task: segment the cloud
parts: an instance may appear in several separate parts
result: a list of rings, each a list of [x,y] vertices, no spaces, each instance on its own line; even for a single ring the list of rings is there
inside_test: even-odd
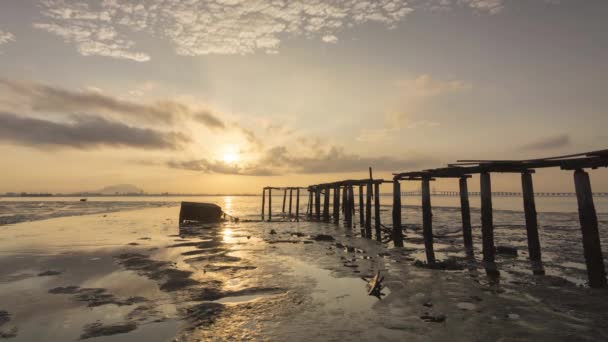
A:
[[[194,119],[199,122],[210,128],[217,129],[224,129],[225,125],[223,121],[222,121],[216,116],[209,111],[205,110],[195,114]]]
[[[571,145],[571,139],[567,134],[562,134],[557,136],[547,137],[542,139],[522,146],[521,145],[520,150],[526,151],[543,150],[547,150],[565,147]]]
[[[15,40],[15,38],[13,34],[9,32],[1,30],[0,31],[0,46],[1,46],[10,42],[16,41]]]
[[[24,106],[28,110],[36,112],[48,112],[64,114],[85,113],[92,113],[109,116],[113,118],[127,119],[133,122],[144,123],[171,123],[180,119],[193,117],[198,121],[212,129],[223,128],[223,123],[219,118],[210,112],[204,112],[196,113],[188,106],[182,103],[170,100],[157,101],[151,104],[141,104],[116,98],[97,91],[73,91],[40,83],[15,81],[0,78],[0,90],[3,86],[7,91],[4,97],[0,98],[0,105],[3,101],[13,103],[18,101],[20,106]]]
[[[336,0],[332,1],[310,0],[197,0],[186,1],[176,0],[106,0],[96,3],[80,0],[42,0],[42,13],[45,19],[33,26],[62,37],[67,43],[75,44],[82,55],[97,55],[141,61],[150,60],[149,54],[134,50],[135,42],[128,37],[134,33],[144,32],[169,39],[173,43],[178,54],[188,56],[214,54],[249,54],[259,51],[270,53],[277,53],[282,39],[288,36],[301,36],[335,43],[338,39],[337,34],[342,31],[364,23],[373,22],[392,28],[412,10],[404,0]]]
[[[70,122],[57,122],[19,116],[12,113],[0,112],[0,140],[6,142],[38,148],[59,148],[64,147],[80,149],[87,149],[101,147],[129,147],[143,149],[177,149],[190,140],[181,133],[166,132],[129,126],[121,123],[110,121],[100,117],[88,116],[73,117]]]
[[[470,90],[473,86],[471,84],[460,80],[439,80],[427,74],[423,74],[413,79],[406,79],[397,81],[397,85],[403,95],[409,98],[426,98],[439,96],[445,94],[461,92]]]
[[[253,163],[240,165],[236,164],[228,164],[222,161],[211,161],[207,159],[202,159],[179,161],[170,161],[165,164],[171,168],[219,174],[260,176],[268,176],[290,174],[310,174],[333,173],[362,172],[367,170],[370,166],[379,171],[395,171],[412,169],[432,164],[430,159],[417,157],[409,159],[401,159],[383,156],[375,157],[367,157],[346,153],[341,147],[332,147],[325,151],[321,151],[309,157],[304,157],[299,154],[291,154],[283,145],[266,150],[260,159]]]

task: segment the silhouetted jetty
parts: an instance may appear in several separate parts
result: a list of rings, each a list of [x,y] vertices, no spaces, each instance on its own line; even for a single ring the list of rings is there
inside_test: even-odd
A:
[[[573,172],[587,273],[590,287],[599,288],[607,286],[606,276],[600,241],[597,216],[594,204],[589,175],[585,170],[608,167],[608,150],[602,150],[577,154],[526,160],[460,160],[446,167],[426,170],[395,173],[392,181],[372,178],[370,169],[370,179],[345,180],[308,186],[309,196],[306,217],[310,220],[329,222],[333,216],[333,223],[338,224],[341,211],[344,215],[344,225],[352,230],[355,213],[354,188],[358,187],[361,236],[372,239],[372,197],[374,202],[374,224],[376,241],[392,241],[396,247],[403,247],[404,242],[402,220],[401,181],[414,181],[422,183],[420,191],[423,221],[422,227],[426,258],[429,265],[436,264],[433,236],[433,219],[431,199],[430,182],[438,178],[451,178],[458,179],[464,248],[468,257],[474,258],[468,187],[467,180],[478,173],[480,180],[480,190],[478,194],[481,198],[481,223],[483,265],[489,275],[498,276],[499,272],[495,263],[496,248],[494,242],[494,232],[491,181],[491,173],[518,173],[521,177],[523,205],[526,227],[529,256],[533,273],[537,275],[544,275],[532,176],[539,168],[556,168]],[[392,228],[386,228],[380,221],[380,205],[379,186],[384,183],[393,183],[393,191]],[[333,210],[330,216],[330,197],[333,192]],[[291,188],[277,188],[284,191]],[[267,187],[269,195],[272,188]]]

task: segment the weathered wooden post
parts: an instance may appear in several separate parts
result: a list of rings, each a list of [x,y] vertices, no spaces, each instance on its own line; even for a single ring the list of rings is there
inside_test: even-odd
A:
[[[381,228],[380,207],[380,193],[379,188],[380,184],[376,182],[374,191],[375,201],[374,203],[375,207],[375,214],[374,212],[375,220],[375,229],[376,239],[377,241],[381,241]]]
[[[425,247],[426,256],[428,264],[435,264],[435,258],[433,242],[432,219],[431,197],[430,190],[430,179],[427,177],[423,177],[422,180],[421,192],[422,198],[423,226],[423,235]]]
[[[268,212],[268,221],[271,221],[272,219],[272,193],[271,195],[272,188],[268,188],[268,201],[269,205]]]
[[[312,203],[313,199],[312,192],[310,188],[308,188],[308,195],[307,212],[307,216],[310,218],[312,215]]]
[[[334,223],[337,224],[339,223],[340,211],[340,186],[335,184],[334,189],[334,194],[333,213]]]
[[[286,199],[287,193],[287,189],[284,189],[283,203],[282,208],[282,212],[283,216],[285,215]]]
[[[352,186],[348,185],[349,186],[344,186],[348,189],[346,190],[347,196],[347,200],[345,203],[345,212],[346,224],[349,229],[353,229],[353,221],[352,223],[353,214],[352,212],[354,199],[352,198],[354,197],[353,190]]]
[[[345,185],[343,186],[342,195],[342,210],[344,214],[346,211],[346,205],[348,201],[347,190],[347,186]]]
[[[597,216],[593,201],[593,197],[588,173],[581,169],[577,169],[574,174],[574,179],[578,205],[579,217],[583,239],[583,246],[590,288],[599,288],[606,287],[607,283],[599,234]]]
[[[329,206],[330,204],[330,188],[329,186],[325,186],[324,202],[323,217],[325,222],[329,222],[330,220]]]
[[[532,176],[531,171],[527,170],[521,173],[522,190],[525,216],[526,228],[528,244],[529,257],[532,264],[533,272],[536,275],[541,275],[546,274],[542,265],[541,248],[538,230],[537,213],[535,205],[534,191],[533,188]]]
[[[482,240],[483,258],[487,275],[498,275],[499,273],[495,264],[495,253],[493,225],[491,182],[490,174],[487,172],[481,172],[480,177],[481,213],[482,229]]]
[[[315,217],[317,221],[320,221],[321,215],[320,200],[321,190],[318,186],[316,187],[315,188]]]
[[[360,226],[361,236],[365,238],[365,229],[364,206],[363,185],[359,185],[359,208]]]
[[[291,219],[292,215],[292,201],[293,189],[290,188],[289,191],[289,216]]]
[[[365,219],[365,237],[369,239],[373,238],[372,237],[371,220],[371,213],[372,189],[372,181],[370,180],[367,185],[366,194],[366,198]]]
[[[470,211],[469,197],[468,193],[467,176],[462,176],[459,180],[460,198],[461,208],[462,228],[463,238],[465,249],[467,256],[472,257],[474,256],[471,222]]]
[[[393,182],[393,226],[392,237],[395,247],[403,247],[403,236],[401,224],[401,196],[400,183],[396,178]]]
[[[298,187],[296,190],[296,222],[299,222],[299,216],[300,198],[300,190]]]
[[[262,201],[261,217],[262,221],[264,220],[265,216],[265,198],[266,188],[263,188]]]

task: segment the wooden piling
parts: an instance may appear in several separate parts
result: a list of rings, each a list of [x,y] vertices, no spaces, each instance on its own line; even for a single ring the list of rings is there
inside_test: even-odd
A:
[[[339,223],[340,211],[340,186],[335,186],[334,189],[334,196],[333,211],[333,215],[334,223],[337,224]]]
[[[374,205],[375,211],[374,215],[375,219],[375,229],[376,239],[377,241],[381,241],[382,237],[381,236],[381,228],[380,207],[380,194],[379,189],[380,185],[381,184],[377,183],[373,185],[375,186],[374,193],[375,198]]]
[[[296,218],[296,222],[299,222],[299,216],[300,198],[300,188],[296,189],[296,214],[295,212]]]
[[[534,191],[533,188],[532,175],[530,171],[526,171],[521,174],[522,189],[524,209],[528,244],[529,258],[532,264],[533,273],[537,275],[541,275],[545,274],[542,264],[541,252],[541,248],[538,230],[537,213],[535,205]]]
[[[312,215],[312,205],[313,197],[312,192],[309,187],[308,191],[308,195],[307,212],[307,216],[310,218]]]
[[[373,238],[372,237],[371,220],[371,211],[372,191],[373,193],[372,187],[373,185],[371,181],[367,184],[366,194],[366,198],[365,219],[365,237],[369,239]]]
[[[593,197],[588,173],[581,169],[574,171],[574,179],[578,205],[579,218],[583,237],[583,245],[589,283],[589,287],[598,288],[606,287],[607,283],[599,234],[597,216],[593,201]]]
[[[272,219],[272,196],[271,192],[272,190],[270,187],[268,190],[268,221],[271,221]]]
[[[290,219],[292,216],[292,201],[293,189],[289,189],[289,212],[288,212]]]
[[[487,275],[496,275],[499,273],[495,264],[495,253],[493,225],[493,219],[491,191],[491,180],[489,172],[481,172],[480,177],[481,212],[482,230],[482,240],[483,258]]]
[[[461,208],[462,230],[465,249],[467,256],[472,257],[474,256],[473,244],[471,223],[470,210],[469,197],[468,192],[467,177],[460,177],[459,182],[460,196]]]
[[[315,217],[317,221],[320,221],[321,216],[320,199],[320,188],[316,187],[315,188]]]
[[[348,228],[351,229],[353,228],[353,214],[352,212],[354,201],[353,187],[349,185],[346,192],[347,194],[347,200],[345,204],[345,213],[346,223]]]
[[[262,202],[261,217],[262,221],[264,220],[265,216],[265,196],[266,190],[264,187],[262,197]]]
[[[359,208],[360,226],[361,236],[364,237],[366,236],[365,231],[365,227],[364,206],[363,185],[359,185]]]
[[[400,184],[398,180],[393,180],[393,225],[392,237],[395,247],[403,247],[403,236],[401,224],[401,195]]]
[[[432,219],[431,194],[430,196],[430,179],[426,177],[422,179],[421,193],[422,197],[423,226],[423,235],[425,247],[426,256],[428,264],[435,264],[435,258],[433,242]]]
[[[330,187],[328,186],[325,187],[324,199],[323,218],[323,219],[325,222],[329,222],[330,218],[329,208],[330,202]]]
[[[343,188],[342,193],[342,211],[345,215],[346,211],[346,206],[348,199],[347,192],[347,188],[346,184]]]
[[[282,206],[282,214],[285,215],[286,199],[287,193],[287,189],[284,189],[283,203]]]

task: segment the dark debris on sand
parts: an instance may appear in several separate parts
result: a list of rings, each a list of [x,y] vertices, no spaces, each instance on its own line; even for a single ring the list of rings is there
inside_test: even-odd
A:
[[[65,287],[59,287],[51,289],[48,292],[52,294],[72,294],[74,300],[87,303],[87,307],[95,307],[110,304],[121,306],[131,305],[147,301],[147,298],[136,296],[125,298],[119,298],[111,294],[106,292],[106,289],[100,288],[81,288],[77,286],[67,286]]]
[[[52,270],[49,270],[42,272],[38,274],[39,277],[46,276],[52,276],[59,275],[63,272],[60,271]]]
[[[109,336],[119,334],[127,333],[136,329],[137,328],[137,324],[133,322],[128,322],[120,323],[105,325],[99,322],[95,322],[87,325],[84,328],[84,330],[80,337],[81,340],[91,338],[105,336]]]
[[[16,326],[9,327],[5,326],[11,321],[11,316],[9,312],[4,310],[0,310],[0,338],[6,339],[8,338],[12,338],[17,336],[18,330]]]

